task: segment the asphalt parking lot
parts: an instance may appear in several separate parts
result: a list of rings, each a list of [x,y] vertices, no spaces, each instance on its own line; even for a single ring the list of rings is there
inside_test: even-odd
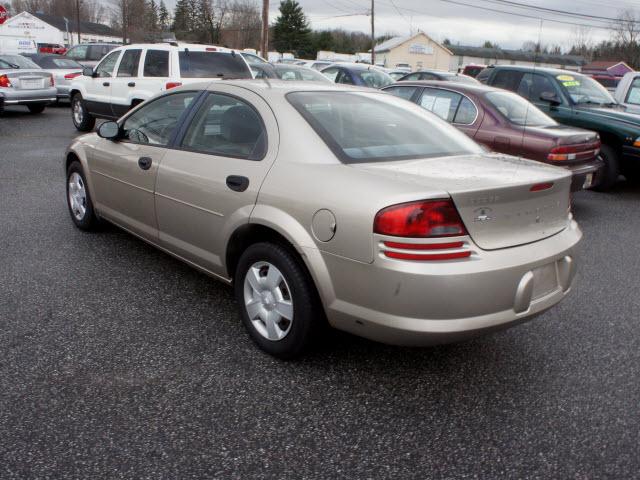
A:
[[[574,293],[557,307],[526,325],[466,343],[425,349],[393,348],[335,332],[317,351],[297,362],[279,362],[256,349],[242,328],[231,290],[114,227],[90,235],[74,228],[66,209],[62,160],[65,147],[76,134],[67,108],[54,107],[37,116],[9,107],[0,124],[0,478],[156,479],[219,478],[450,478],[623,479],[640,478],[640,255],[636,249],[640,222],[640,189],[622,183],[610,194],[582,192],[574,196],[574,212],[584,231],[578,277]]]

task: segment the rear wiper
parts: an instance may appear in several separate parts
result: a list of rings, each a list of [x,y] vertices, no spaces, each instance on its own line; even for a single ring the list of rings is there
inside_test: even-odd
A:
[[[7,62],[6,62],[9,66],[10,68],[15,69],[20,69],[20,66],[18,65]]]

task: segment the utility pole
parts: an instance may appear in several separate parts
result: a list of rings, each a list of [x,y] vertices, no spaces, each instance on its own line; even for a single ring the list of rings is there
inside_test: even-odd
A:
[[[263,0],[262,17],[261,43],[261,54],[264,59],[268,61],[268,48],[269,26],[269,0]]]
[[[77,38],[77,43],[79,44],[81,43],[80,34],[80,0],[76,0],[76,18]]]
[[[374,11],[374,0],[371,0],[371,55],[371,64],[375,66],[375,34]]]

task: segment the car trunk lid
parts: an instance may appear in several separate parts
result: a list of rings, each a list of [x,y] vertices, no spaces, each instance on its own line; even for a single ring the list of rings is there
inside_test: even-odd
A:
[[[490,154],[439,158],[400,162],[390,162],[378,164],[354,164],[355,167],[423,187],[425,192],[446,191],[451,197],[471,237],[480,248],[490,250],[504,248],[534,242],[558,233],[568,226],[571,174],[562,169],[514,157]]]
[[[51,86],[50,82],[51,74],[47,72],[35,70],[17,70],[4,73],[10,81],[13,88],[17,90],[31,90],[47,88]]]

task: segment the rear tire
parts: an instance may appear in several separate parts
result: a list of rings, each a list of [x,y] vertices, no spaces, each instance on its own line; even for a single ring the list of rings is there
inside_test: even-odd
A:
[[[615,148],[609,145],[602,144],[600,154],[605,164],[600,175],[600,182],[594,189],[598,191],[608,191],[616,184],[620,171],[620,164],[619,155]]]
[[[85,103],[80,93],[76,93],[71,100],[71,112],[72,120],[77,130],[84,132],[88,132],[94,129],[96,119],[92,115],[88,113]]]
[[[82,166],[79,161],[73,161],[69,166],[67,171],[66,192],[68,209],[73,222],[79,229],[87,231],[95,230],[99,224],[99,220],[95,213],[93,206],[91,197],[83,170]]]
[[[28,105],[28,108],[31,114],[38,114],[42,113],[45,109],[46,105],[44,104],[31,104],[33,105]]]
[[[278,244],[265,242],[252,245],[246,249],[240,258],[235,272],[234,285],[235,296],[240,308],[242,320],[252,339],[262,350],[278,358],[289,359],[299,356],[308,349],[324,323],[324,312],[315,287],[307,271],[297,258],[286,248]]]

